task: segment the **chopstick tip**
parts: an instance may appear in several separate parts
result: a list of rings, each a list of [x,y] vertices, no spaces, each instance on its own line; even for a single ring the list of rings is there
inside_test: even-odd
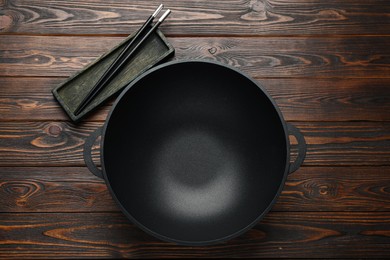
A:
[[[156,17],[163,8],[165,6],[162,4],[161,3],[152,15],[154,17]]]
[[[171,13],[171,11],[169,8],[166,12],[165,10],[165,13],[160,17],[159,22],[163,22],[167,16]]]

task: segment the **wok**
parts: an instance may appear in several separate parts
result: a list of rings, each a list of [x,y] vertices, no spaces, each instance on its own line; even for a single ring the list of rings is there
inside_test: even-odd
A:
[[[304,138],[297,128],[285,122],[277,105],[259,84],[234,68],[212,61],[174,61],[163,64],[148,71],[129,84],[116,101],[103,127],[90,136],[85,144],[84,155],[86,163],[91,172],[104,179],[112,196],[126,216],[140,228],[159,239],[186,245],[206,245],[228,240],[243,233],[252,227],[268,212],[282,190],[287,175],[299,168],[305,158],[306,146]],[[94,165],[91,158],[91,148],[98,135],[101,135],[101,170]],[[290,148],[289,135],[294,135],[298,141],[298,157],[290,164]]]

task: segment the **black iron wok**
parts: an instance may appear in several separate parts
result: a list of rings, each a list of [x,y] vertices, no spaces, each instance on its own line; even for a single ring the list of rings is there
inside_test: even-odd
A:
[[[297,169],[303,161],[306,151],[306,145],[303,137],[297,129],[285,122],[276,104],[260,85],[232,67],[209,61],[175,61],[161,65],[146,72],[130,84],[117,99],[101,132],[97,130],[86,142],[84,155],[88,167],[96,176],[103,177],[112,195],[126,216],[142,229],[160,239],[187,245],[205,245],[228,240],[243,233],[259,221],[271,208],[282,189],[287,175]],[[91,161],[91,148],[96,137],[102,134],[101,149],[101,171]],[[294,163],[290,163],[290,152],[289,135],[294,135],[298,141],[298,156]]]

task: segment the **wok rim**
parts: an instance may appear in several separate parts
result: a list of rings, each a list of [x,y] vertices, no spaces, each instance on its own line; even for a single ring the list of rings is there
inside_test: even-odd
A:
[[[117,98],[112,106],[104,124],[101,137],[100,158],[103,178],[112,197],[123,213],[129,220],[146,233],[166,242],[172,242],[180,245],[195,246],[203,246],[216,244],[230,240],[243,234],[252,228],[261,220],[262,220],[275,204],[283,189],[289,172],[290,158],[290,145],[287,124],[279,108],[274,100],[260,84],[245,73],[230,65],[225,64],[213,60],[193,59],[185,59],[181,60],[175,60],[164,63],[152,68],[138,76],[136,79],[129,83]],[[104,145],[106,132],[110,122],[111,117],[119,103],[129,90],[141,80],[156,71],[173,65],[181,64],[185,64],[187,63],[202,63],[211,64],[224,67],[238,74],[255,84],[259,89],[268,99],[272,104],[278,115],[279,120],[284,130],[286,147],[286,163],[284,173],[278,189],[273,198],[265,210],[248,225],[233,233],[223,237],[211,240],[195,241],[181,240],[166,236],[150,229],[144,225],[129,213],[116,195],[108,179],[104,159]]]

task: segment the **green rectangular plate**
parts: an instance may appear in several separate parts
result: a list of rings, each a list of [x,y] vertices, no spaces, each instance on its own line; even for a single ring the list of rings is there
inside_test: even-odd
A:
[[[54,96],[72,120],[76,122],[84,117],[112,96],[121,90],[141,74],[155,65],[170,57],[174,53],[174,49],[160,30],[156,30],[147,40],[131,59],[127,62],[122,70],[118,74],[91,102],[83,111],[76,116],[74,112],[78,106],[103,74],[125,46],[131,39],[132,35],[128,37],[110,51],[103,55],[94,62],[52,90]]]

